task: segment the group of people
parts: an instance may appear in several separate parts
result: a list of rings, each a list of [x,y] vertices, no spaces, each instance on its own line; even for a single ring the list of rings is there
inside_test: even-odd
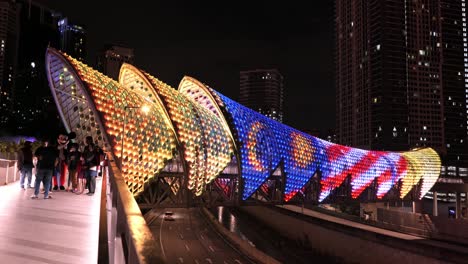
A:
[[[20,172],[20,188],[26,189],[25,184],[26,178],[28,181],[28,188],[34,188],[34,193],[31,197],[33,199],[38,199],[41,183],[44,188],[44,199],[51,199],[51,190],[65,190],[79,194],[88,189],[87,195],[93,195],[96,188],[96,178],[101,167],[101,162],[104,158],[103,150],[95,144],[91,136],[87,136],[84,143],[84,148],[80,152],[80,144],[69,141],[77,136],[73,132],[69,134],[63,133],[58,136],[56,145],[51,145],[48,139],[44,139],[41,145],[33,154],[30,141],[26,141],[23,146],[18,152],[18,168]],[[35,178],[34,187],[32,185],[32,171],[35,167]],[[38,162],[33,162],[35,158]]]

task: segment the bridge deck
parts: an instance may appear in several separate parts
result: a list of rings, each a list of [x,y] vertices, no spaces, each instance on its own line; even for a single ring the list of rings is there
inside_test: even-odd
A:
[[[96,263],[98,252],[99,217],[101,184],[101,177],[97,177],[95,196],[89,196],[84,193],[80,195],[64,191],[53,191],[53,199],[43,200],[43,194],[39,194],[39,199],[35,200],[29,199],[35,189],[20,190],[19,181],[0,187],[0,263],[46,263],[50,264],[89,263]]]

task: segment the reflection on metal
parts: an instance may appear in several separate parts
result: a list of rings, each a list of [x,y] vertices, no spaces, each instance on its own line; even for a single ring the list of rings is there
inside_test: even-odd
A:
[[[253,196],[264,201],[289,201],[295,197],[308,197],[312,192],[318,202],[322,202],[344,185],[348,188],[350,198],[358,199],[365,193],[378,199],[384,198],[389,192],[397,189],[399,196],[403,198],[412,190],[416,197],[422,198],[433,186],[439,175],[441,162],[437,154],[431,147],[402,152],[369,151],[331,143],[277,122],[241,105],[191,77],[184,77],[177,90],[134,66],[123,64],[118,83],[72,58],[52,49],[47,50],[47,69],[50,86],[63,121],[67,129],[77,132],[78,140],[83,140],[86,135],[91,135],[125,165],[120,167],[128,189],[146,206],[162,205],[166,202],[178,204],[189,203],[195,199],[204,202],[232,201],[237,198],[247,200]],[[125,137],[122,129],[125,106],[149,104],[151,112],[145,115],[133,110],[125,124]],[[124,154],[120,155],[121,148],[119,142],[124,138]]]

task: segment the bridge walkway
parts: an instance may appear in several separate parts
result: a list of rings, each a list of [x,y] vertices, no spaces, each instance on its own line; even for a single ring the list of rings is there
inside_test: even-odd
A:
[[[43,199],[43,194],[39,194],[39,199],[31,199],[30,196],[34,193],[34,189],[21,189],[18,181],[0,187],[0,263],[9,263],[13,264],[22,263],[34,264],[45,263],[50,264],[97,263],[98,250],[100,199],[102,177],[97,177],[95,194],[91,196],[85,195],[86,191],[80,195],[64,191],[53,191],[52,198],[47,200]]]

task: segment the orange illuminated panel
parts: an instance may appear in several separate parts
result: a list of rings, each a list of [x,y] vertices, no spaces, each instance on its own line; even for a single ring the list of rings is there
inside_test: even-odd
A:
[[[48,53],[49,61],[65,65],[64,67],[50,67],[49,81],[53,90],[58,94],[64,93],[60,86],[66,85],[70,86],[69,96],[79,96],[81,102],[88,102],[82,106],[73,107],[70,112],[65,104],[58,105],[63,111],[62,120],[73,130],[80,130],[80,141],[85,135],[90,135],[94,128],[99,129],[100,126],[104,128],[111,145],[114,154],[123,160],[122,174],[131,192],[137,194],[144,190],[144,185],[158,173],[163,168],[166,161],[172,158],[175,147],[175,136],[169,127],[167,118],[162,111],[160,105],[146,101],[140,96],[124,87],[115,81],[65,54],[49,49]],[[65,113],[76,111],[80,118],[93,120],[93,124],[84,126],[82,122],[71,122]],[[143,113],[138,107],[144,105],[148,106],[150,114]],[[73,72],[73,81],[66,82],[67,78],[67,72]],[[123,134],[125,122],[125,135]],[[123,145],[123,158],[121,156]]]

